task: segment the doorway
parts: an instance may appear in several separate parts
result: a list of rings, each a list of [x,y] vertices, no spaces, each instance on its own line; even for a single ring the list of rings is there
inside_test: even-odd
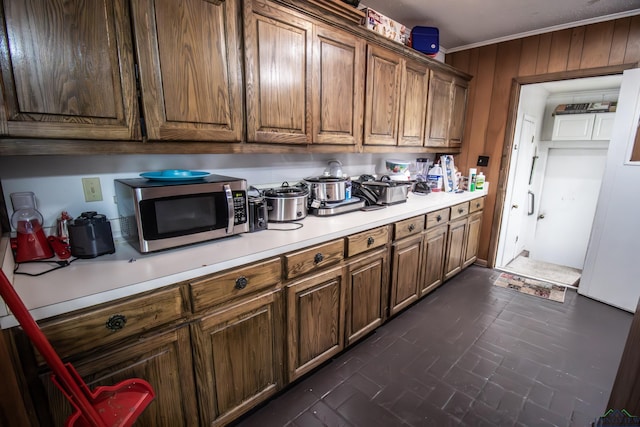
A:
[[[606,76],[524,85],[521,89],[505,195],[495,265],[498,269],[522,276],[570,287],[578,287],[590,235],[607,154],[608,141],[577,140],[563,141],[552,137],[555,107],[560,104],[617,100],[621,76]]]

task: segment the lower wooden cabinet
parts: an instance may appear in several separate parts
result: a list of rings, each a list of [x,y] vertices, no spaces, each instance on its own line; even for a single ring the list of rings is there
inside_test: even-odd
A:
[[[467,217],[463,217],[450,222],[448,227],[447,246],[445,261],[444,280],[446,280],[452,277],[462,271],[463,259],[465,247],[464,246],[467,227]]]
[[[428,230],[424,235],[424,239],[423,260],[422,265],[424,269],[423,274],[423,278],[421,282],[420,296],[424,296],[443,283],[443,271],[447,239],[447,225]]]
[[[390,315],[395,314],[418,299],[419,293],[419,285],[421,277],[421,266],[423,242],[423,236],[420,234],[403,239],[394,243],[392,250],[391,284],[390,295]]]
[[[201,418],[200,425],[224,425],[272,395],[283,386],[282,329],[281,291],[274,291],[247,299],[206,315],[191,325],[195,367]]]
[[[482,221],[482,211],[470,215],[468,219],[467,232],[465,240],[465,248],[463,264],[463,269],[474,263],[477,258]]]
[[[199,425],[198,416],[196,390],[194,384],[189,329],[187,325],[143,339],[130,345],[125,345],[113,351],[73,362],[74,367],[91,389],[104,385],[114,385],[129,378],[140,378],[149,382],[157,395],[136,421],[136,426],[195,426]],[[73,411],[68,401],[50,379],[50,371],[38,375],[44,390],[44,397],[48,403],[49,416],[40,415],[43,426],[49,421],[56,426],[62,426]],[[38,406],[43,409],[43,402],[39,401]]]
[[[356,258],[346,266],[346,345],[350,345],[381,325],[386,317],[389,272],[388,263],[388,249],[385,247],[368,255]]]
[[[344,347],[344,299],[345,290],[343,272],[343,267],[336,267],[290,284],[286,286],[287,326],[288,381],[294,380],[341,351]]]

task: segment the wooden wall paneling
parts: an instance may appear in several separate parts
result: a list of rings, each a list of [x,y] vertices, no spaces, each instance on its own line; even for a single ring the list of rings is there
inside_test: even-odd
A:
[[[625,52],[624,63],[630,63],[637,62],[640,58],[640,15],[636,15],[631,18],[630,26],[628,35],[626,48]]]
[[[584,40],[585,26],[573,28],[571,40],[571,45],[569,50],[569,54],[567,62],[567,70],[575,70],[580,68],[581,59],[582,55]]]
[[[610,65],[618,65],[624,62],[626,47],[626,41],[629,34],[631,19],[629,18],[624,18],[615,21],[615,25],[613,31],[612,40],[608,63]]]
[[[567,61],[571,40],[572,29],[567,29],[565,30],[557,31],[552,34],[548,68],[548,72],[556,72],[565,71],[567,67]]]
[[[467,116],[467,128],[470,132],[464,135],[464,148],[461,154],[465,154],[465,158],[459,158],[459,168],[462,173],[466,174],[470,164],[476,164],[473,161],[474,155],[485,154],[486,131],[490,113],[491,97],[493,90],[495,69],[496,65],[497,45],[491,45],[475,49],[477,60],[477,68],[469,70],[474,76],[470,83],[470,91],[471,95],[468,101]]]
[[[546,33],[540,35],[536,65],[536,74],[543,74],[549,72],[548,69],[549,64],[551,43],[552,37],[552,33]]]
[[[585,31],[584,46],[580,68],[582,69],[600,67],[608,65],[609,55],[612,41],[614,26],[614,21],[607,21],[587,26]]]
[[[475,164],[474,151],[471,149],[476,146],[469,143],[468,138],[473,135],[472,128],[473,124],[472,115],[468,112],[469,106],[475,105],[475,99],[478,88],[477,84],[479,67],[480,49],[472,49],[474,50],[464,52],[460,55],[454,57],[454,63],[466,67],[460,69],[473,76],[474,76],[470,82],[469,86],[467,102],[467,114],[465,124],[463,143],[463,148],[460,153],[455,159],[455,163],[464,176],[466,172],[462,169],[462,165]],[[482,150],[483,145],[478,149]],[[455,64],[454,67],[458,68]]]
[[[536,74],[536,68],[538,47],[540,42],[539,36],[533,36],[522,39],[522,45],[520,62],[518,74],[519,76],[523,76],[532,75]]]
[[[512,85],[512,81],[517,75],[519,68],[520,52],[522,44],[519,39],[498,44],[496,63],[500,65],[496,67],[493,90],[491,98],[489,120],[487,124],[487,131],[484,151],[494,160],[487,167],[486,180],[498,184],[499,171],[505,136],[506,125],[508,121],[508,115]],[[491,226],[490,221],[483,221],[481,236],[482,242],[488,242],[490,238]],[[485,201],[485,211],[493,212],[496,199],[496,192],[490,192]],[[479,248],[478,258],[486,260],[488,256],[488,248],[486,244]]]

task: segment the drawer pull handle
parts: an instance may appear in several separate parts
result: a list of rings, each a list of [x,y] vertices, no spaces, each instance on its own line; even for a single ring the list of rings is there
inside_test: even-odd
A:
[[[117,314],[110,316],[106,323],[106,328],[113,332],[119,331],[120,330],[124,328],[127,321],[126,316],[124,315],[118,314]]]
[[[410,224],[408,228],[409,231],[411,232],[415,230],[415,226],[414,224]]]
[[[235,288],[239,290],[240,290],[244,289],[247,285],[248,283],[248,279],[244,276],[242,276],[238,278],[235,283]]]
[[[373,237],[368,237],[367,241],[367,245],[370,246],[374,244],[375,240]]]
[[[437,215],[436,219],[438,223],[439,222],[442,220],[442,216],[441,215]]]
[[[480,203],[476,203],[476,208],[479,208],[480,207]]]
[[[323,261],[324,257],[323,257],[322,253],[317,253],[314,257],[314,264],[318,264]]]
[[[461,214],[465,211],[464,210],[463,208],[459,208],[458,211],[459,214]]]

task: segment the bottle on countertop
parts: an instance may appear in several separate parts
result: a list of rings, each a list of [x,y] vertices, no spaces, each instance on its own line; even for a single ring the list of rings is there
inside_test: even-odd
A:
[[[474,192],[476,188],[477,170],[476,168],[470,168],[469,173],[469,190],[470,192]]]
[[[479,172],[479,173],[476,178],[476,190],[483,190],[484,188],[485,177],[483,173],[484,172]]]

